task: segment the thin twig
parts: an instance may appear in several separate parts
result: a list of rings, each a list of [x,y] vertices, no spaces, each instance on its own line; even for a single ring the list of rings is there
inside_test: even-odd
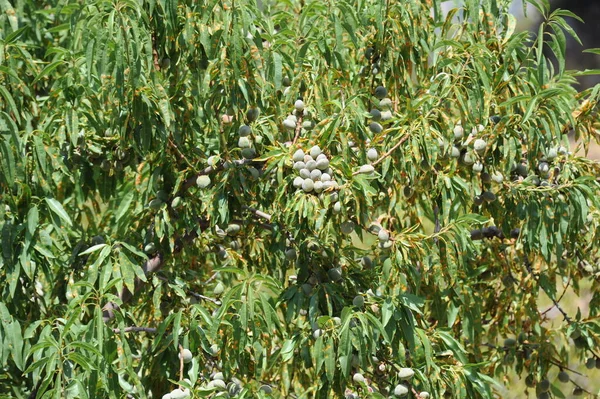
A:
[[[251,212],[258,216],[267,220],[270,221],[272,217],[271,215],[261,211],[249,206],[243,205],[242,208]]]
[[[205,285],[209,284],[210,283],[214,280],[219,276],[219,273],[217,272],[215,272],[208,280],[203,283]]]
[[[188,291],[189,294],[199,299],[209,301],[217,305],[221,305],[221,301],[220,301],[216,299],[205,296],[191,291]]]
[[[566,293],[566,292],[570,285],[571,280],[571,276],[569,276],[569,278],[565,287],[562,293],[558,299],[557,302],[560,302]],[[556,306],[554,305],[553,305],[543,312],[542,311],[541,316],[543,316]]]
[[[299,138],[301,131],[303,121],[304,111],[302,111],[297,117],[296,127],[295,131],[295,135],[292,144],[292,146],[295,145],[295,144]]]
[[[124,334],[125,333],[130,332],[142,332],[151,333],[153,334],[157,332],[157,328],[143,327],[139,327],[133,326],[131,327],[127,327],[123,329]],[[119,334],[121,333],[121,329],[117,328],[113,328],[112,330],[114,334]]]
[[[180,381],[183,381],[184,377],[184,358],[183,353],[184,349],[182,345],[180,343],[179,345],[179,349],[180,367]],[[184,387],[180,385],[180,389],[183,389]]]

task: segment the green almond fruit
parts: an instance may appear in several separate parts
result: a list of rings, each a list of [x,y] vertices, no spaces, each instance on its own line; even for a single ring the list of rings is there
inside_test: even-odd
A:
[[[296,126],[296,121],[293,120],[289,118],[288,118],[283,121],[283,126],[288,130],[295,130]]]
[[[455,146],[454,145],[451,149],[451,154],[450,154],[452,158],[459,158],[461,154],[461,152],[459,148]]]
[[[582,396],[584,392],[582,388],[580,387],[575,387],[572,392],[573,396]]]
[[[453,132],[455,139],[459,139],[463,138],[464,134],[464,128],[460,125],[455,125],[453,129]]]
[[[382,125],[377,122],[371,122],[369,125],[369,130],[375,134],[378,134],[382,132],[383,129]]]
[[[402,397],[408,395],[409,391],[407,387],[406,386],[402,384],[399,384],[395,386],[394,391],[394,396],[398,397]]]
[[[550,389],[551,384],[550,384],[549,380],[545,379],[543,379],[538,383],[536,387],[536,391],[543,392],[548,392]]]
[[[353,381],[358,384],[362,384],[366,381],[364,376],[360,373],[355,373],[353,376]]]
[[[360,295],[358,295],[353,298],[353,302],[352,302],[355,307],[362,308],[364,305],[364,297]]]
[[[316,161],[316,168],[322,171],[327,169],[329,166],[329,160],[325,158],[324,160],[323,158]]]
[[[228,235],[236,235],[240,232],[241,228],[242,227],[238,224],[232,223],[234,224],[229,224],[225,230]]]
[[[501,172],[496,171],[491,175],[492,181],[498,184],[500,184],[502,183],[504,178]]]
[[[192,352],[188,349],[183,349],[179,354],[179,359],[183,358],[183,362],[185,363],[189,363],[192,361],[193,357]]]
[[[238,131],[239,136],[241,137],[245,137],[251,134],[252,131],[250,126],[246,125],[241,125]]]
[[[303,111],[305,106],[303,101],[299,99],[295,101],[294,106],[297,111],[301,112]]]
[[[305,178],[302,184],[302,188],[304,192],[308,193],[314,190],[314,183],[312,179],[308,178]]]
[[[151,243],[146,244],[144,248],[144,252],[148,254],[152,254],[156,252],[156,247],[154,243],[153,242],[149,242]]]
[[[197,177],[196,182],[197,186],[200,188],[204,188],[208,187],[211,184],[211,180],[209,176],[207,175],[201,175]]]
[[[381,112],[381,121],[384,122],[389,120],[393,118],[393,114],[391,110],[385,110]]]
[[[341,212],[342,208],[341,203],[339,201],[334,204],[333,211],[335,214],[339,214]]]
[[[377,122],[381,120],[382,118],[382,113],[377,109],[371,109],[370,114],[371,117],[373,121]]]
[[[475,159],[473,155],[468,152],[466,152],[463,157],[462,160],[464,164],[469,166],[474,164],[475,163]]]
[[[508,348],[512,348],[516,347],[517,341],[513,338],[506,338],[504,341],[504,347]]]
[[[293,169],[300,171],[302,169],[306,168],[306,164],[302,161],[296,161],[293,166]]]
[[[484,152],[487,147],[487,143],[485,140],[481,139],[476,139],[474,143],[474,150],[478,153],[480,154]]]
[[[317,169],[317,162],[314,160],[308,160],[310,161],[306,162],[306,168],[310,171]]]
[[[482,198],[487,202],[492,202],[496,200],[496,195],[493,193],[489,191],[484,191],[481,195]]]
[[[386,97],[387,95],[387,90],[386,88],[382,86],[379,86],[375,88],[374,92],[374,96],[378,99],[380,100]]]
[[[302,179],[305,179],[310,178],[311,169],[310,171],[308,168],[304,168],[300,170],[299,169],[299,174]]]
[[[322,151],[318,145],[316,145],[311,148],[309,153],[312,158],[315,159],[322,153]]]
[[[251,143],[248,137],[243,136],[238,139],[238,147],[243,148],[250,148],[252,144]]]
[[[224,376],[222,372],[216,372],[212,378],[212,380],[218,380],[225,381]]]
[[[380,109],[390,109],[392,106],[392,100],[389,98],[383,98],[382,100],[381,98],[379,105]],[[383,119],[383,112],[382,114],[382,121]]]
[[[558,374],[558,378],[560,382],[565,383],[569,382],[570,381],[570,377],[568,373],[564,371],[560,371]]]
[[[359,169],[359,173],[362,174],[372,174],[374,171],[374,167],[371,165],[362,165]]]
[[[587,359],[585,364],[586,368],[590,370],[594,368],[596,364],[596,362],[595,358],[591,357]]]
[[[367,151],[367,158],[369,161],[373,161],[377,160],[378,156],[378,153],[376,149],[372,148]]]
[[[214,288],[213,290],[213,294],[218,297],[218,296],[222,295],[225,289],[225,288],[222,282],[218,282]]]
[[[342,272],[341,268],[337,267],[338,268],[333,268],[328,270],[328,275],[330,279],[334,282],[336,282],[342,279]]]
[[[300,149],[296,150],[298,151],[295,151],[292,157],[294,162],[299,162],[304,160],[304,156],[305,156],[304,152]]]
[[[220,350],[219,346],[217,344],[213,344],[209,349],[209,353],[214,357],[217,356]]]
[[[309,121],[305,120],[302,124],[303,129],[307,130],[311,130],[315,127],[315,123],[313,121]]]
[[[342,223],[340,227],[341,232],[346,235],[347,235],[351,234],[354,230],[354,223],[351,221],[347,221],[343,223]]]
[[[398,372],[398,377],[402,380],[408,380],[412,378],[413,377],[415,373],[413,369],[411,368],[400,368],[400,370]]]
[[[246,148],[242,149],[241,153],[244,159],[254,159],[256,156],[256,152],[254,148]]]
[[[318,180],[314,182],[314,191],[317,193],[319,193],[323,191],[324,187],[324,183],[319,180]]]
[[[272,388],[268,385],[265,384],[260,386],[259,390],[267,394],[271,394],[272,392]]]
[[[149,204],[149,207],[152,209],[156,210],[161,208],[164,203],[161,199],[156,198],[152,200],[151,200]]]
[[[303,185],[304,178],[300,176],[296,176],[293,182],[293,186],[296,188],[302,188],[302,183]]]
[[[295,260],[297,256],[295,249],[291,248],[289,248],[285,250],[285,255],[288,260]]]
[[[472,167],[473,172],[477,173],[481,173],[483,171],[483,167],[484,167],[482,163],[478,161],[474,163]]]
[[[379,241],[384,242],[389,241],[390,237],[388,230],[382,229],[378,231],[378,237]]]
[[[248,109],[246,113],[246,117],[249,123],[257,120],[260,112],[258,108],[253,107],[253,108]]]
[[[177,388],[170,392],[171,399],[185,399],[190,397],[190,395],[189,390],[183,390],[179,388]]]
[[[168,200],[168,196],[167,192],[163,190],[159,190],[156,195],[157,195],[157,198],[164,202],[166,202]]]
[[[429,392],[425,391],[423,391],[419,393],[419,398],[422,399],[429,399],[430,397],[430,396]]]

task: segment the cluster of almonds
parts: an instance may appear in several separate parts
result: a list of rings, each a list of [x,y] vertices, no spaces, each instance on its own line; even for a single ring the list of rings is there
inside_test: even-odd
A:
[[[329,160],[327,156],[323,154],[320,148],[315,145],[310,149],[308,154],[305,154],[303,150],[299,149],[294,153],[292,158],[294,163],[293,167],[300,175],[296,177],[293,182],[294,187],[301,189],[307,193],[313,192],[317,194],[329,188],[337,188],[338,184],[332,176],[333,172],[329,165]]]
[[[304,103],[301,99],[295,100],[294,107],[295,109],[293,113],[288,115],[282,123],[284,127],[289,131],[295,131],[298,121],[298,117],[302,116],[302,128],[306,131],[312,130],[315,125],[314,121],[310,120],[310,115],[305,109]]]
[[[380,101],[375,108],[370,110],[370,117],[371,121],[369,124],[369,130],[374,134],[379,134],[383,131],[383,127],[380,122],[385,122],[392,118],[393,115],[391,110],[392,104],[392,100],[387,97],[387,89],[382,86],[378,86],[373,93],[375,98]],[[375,148],[369,148],[366,155],[369,162],[373,162],[377,160],[379,155]],[[374,167],[370,164],[360,166],[359,173],[364,174],[370,174],[374,172]],[[354,147],[354,143],[352,141],[349,146]],[[366,144],[370,144],[370,140],[368,140]]]
[[[393,392],[393,396],[398,397],[403,397],[409,395],[409,388],[407,385],[400,383],[394,387]],[[401,368],[398,373],[399,379],[403,381],[408,381],[413,377],[415,373],[412,368]],[[353,381],[357,384],[362,385],[367,383],[366,378],[360,373],[355,373],[353,376]],[[428,392],[424,391],[418,394],[418,398],[423,399],[427,399],[431,396]],[[351,393],[345,397],[357,398],[358,395]]]

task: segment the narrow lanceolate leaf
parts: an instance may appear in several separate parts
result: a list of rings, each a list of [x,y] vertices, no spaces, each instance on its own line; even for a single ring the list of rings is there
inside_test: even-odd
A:
[[[60,202],[53,198],[45,198],[45,200],[47,204],[51,211],[57,215],[62,221],[70,227],[72,226],[72,222],[71,219],[65,210]]]

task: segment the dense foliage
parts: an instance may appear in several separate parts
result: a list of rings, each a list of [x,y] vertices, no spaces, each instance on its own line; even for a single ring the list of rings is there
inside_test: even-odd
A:
[[[545,17],[537,34],[516,31],[508,0],[466,0],[465,6],[443,14],[440,0],[179,1],[171,0],[58,1],[0,0],[0,188],[1,198],[0,397],[38,398],[321,397],[492,398],[510,373],[519,375],[540,399],[589,392],[599,387],[573,382],[577,365],[600,366],[600,298],[597,242],[600,238],[599,165],[570,151],[568,132],[587,145],[598,133],[599,85],[578,93],[574,76],[599,72],[564,70],[565,37],[574,33],[564,20],[571,13],[559,10],[549,13],[545,0],[530,1]],[[569,314],[561,303],[565,292],[590,296],[588,310]],[[539,307],[540,298],[549,298],[561,316],[553,319]],[[556,64],[545,58],[547,48],[556,56]]]

